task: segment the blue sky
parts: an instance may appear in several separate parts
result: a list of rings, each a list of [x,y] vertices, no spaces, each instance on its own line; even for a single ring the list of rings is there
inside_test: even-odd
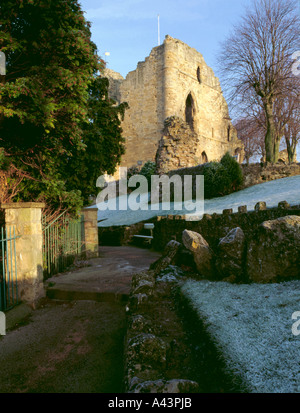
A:
[[[108,67],[120,73],[125,77],[128,72],[135,69],[138,61],[142,61],[149,55],[152,48],[158,45],[158,22],[157,15],[160,14],[160,40],[162,44],[166,34],[181,40],[202,53],[207,64],[214,70],[217,76],[216,59],[221,47],[220,42],[229,35],[233,25],[237,23],[244,12],[246,6],[250,4],[252,0],[79,0],[84,11],[86,19],[91,22],[92,39],[97,45],[99,55],[105,59]],[[109,52],[110,56],[105,57],[105,52]]]
[[[208,65],[212,68],[218,77],[217,57],[221,49],[221,42],[229,36],[234,25],[239,23],[245,12],[246,7],[251,5],[252,0],[79,0],[87,20],[91,22],[92,39],[97,46],[99,55],[106,60],[108,68],[120,73],[124,78],[129,71],[135,70],[138,62],[144,60],[150,53],[152,48],[158,45],[158,13],[160,22],[160,44],[166,35],[179,39],[200,52]],[[300,146],[297,152],[300,161]],[[109,56],[105,57],[105,52],[110,52]]]

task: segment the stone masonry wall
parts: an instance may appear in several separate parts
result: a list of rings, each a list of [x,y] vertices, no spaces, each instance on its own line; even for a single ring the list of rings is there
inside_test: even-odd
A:
[[[121,84],[124,79],[122,75],[110,69],[106,68],[105,71],[105,75],[109,80],[109,97],[113,99],[119,104],[121,100],[120,87]]]
[[[159,217],[155,225],[153,233],[154,238],[153,243],[153,248],[160,251],[164,249],[168,242],[172,239],[181,241],[183,229],[187,229],[201,234],[213,248],[216,247],[220,239],[226,236],[229,231],[234,228],[239,227],[243,230],[245,234],[250,236],[257,228],[261,224],[265,221],[271,220],[289,215],[296,215],[300,216],[300,206],[284,207],[266,209],[259,207],[257,211],[242,212],[247,209],[240,208],[240,212],[232,213],[232,209],[224,210],[223,214],[204,215],[203,219],[199,221],[187,221],[179,216],[175,216]]]
[[[142,62],[138,62],[137,69],[127,74],[126,79],[119,83],[119,92],[114,89],[117,85],[115,81],[110,81],[114,87],[112,92],[115,97],[119,93],[119,101],[128,103],[130,108],[126,111],[124,120],[122,123],[123,135],[126,140],[126,152],[120,165],[129,167],[135,165],[140,161],[144,163],[148,160],[154,160],[157,147],[157,143],[161,136],[163,120],[163,47],[157,47],[152,49],[151,54]]]
[[[143,164],[147,161],[155,159],[158,143],[162,136],[165,118],[176,116],[186,122],[199,139],[196,149],[197,156],[209,160],[218,160],[228,151],[233,155],[243,153],[242,144],[237,138],[236,131],[231,122],[228,111],[228,107],[223,95],[218,78],[214,74],[211,68],[207,66],[202,55],[197,51],[179,40],[166,36],[164,43],[157,47],[153,48],[149,56],[143,62],[139,62],[136,69],[128,74],[123,81],[118,74],[107,73],[111,86],[111,96],[127,102],[129,106],[122,123],[123,135],[126,140],[126,152],[120,165],[129,167],[138,164]]]
[[[172,117],[165,120],[165,126],[162,137],[159,142],[156,154],[156,173],[163,174],[180,168],[191,167],[205,162],[205,160],[198,152],[198,146],[200,140],[195,132],[191,130],[187,123],[176,117]]]
[[[174,216],[170,215],[161,217],[155,217],[145,222],[154,222],[153,238],[152,247],[158,251],[163,251],[165,247],[170,240],[181,240],[182,236],[182,232],[186,229],[201,233],[212,247],[216,246],[221,238],[225,237],[229,230],[239,227],[247,234],[251,234],[259,225],[265,221],[270,220],[289,215],[296,215],[300,216],[300,205],[291,207],[283,205],[277,208],[271,208],[267,209],[262,203],[256,211],[247,211],[247,207],[240,206],[238,213],[232,213],[232,209],[224,210],[223,214],[204,215],[203,219],[199,221],[186,221],[184,216]],[[144,222],[141,222],[130,226],[98,227],[99,241],[99,245],[130,245],[134,243],[133,235],[144,234]]]
[[[274,164],[261,164],[257,163],[259,164],[242,165],[243,173],[245,177],[244,188],[270,181],[274,180],[293,176],[300,175],[300,164],[294,163],[290,165],[286,165],[282,163]]]
[[[226,151],[236,149],[237,140],[236,131],[231,122],[228,111],[228,107],[222,92],[219,80],[214,74],[212,69],[207,66],[202,55],[196,50],[190,47],[179,40],[167,36],[164,43],[165,51],[165,85],[164,89],[165,103],[165,118],[175,115],[186,121],[187,98],[189,97],[192,102],[192,115],[193,119],[192,126],[197,135],[200,137],[199,149],[200,153],[205,152],[208,160],[219,160]]]

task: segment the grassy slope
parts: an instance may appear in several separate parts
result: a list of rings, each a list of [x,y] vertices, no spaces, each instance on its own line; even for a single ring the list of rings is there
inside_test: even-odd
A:
[[[293,281],[276,284],[264,284],[236,285],[224,282],[215,282],[188,280],[182,284],[182,291],[205,324],[210,335],[224,355],[228,370],[241,377],[246,385],[254,392],[265,393],[295,393],[300,392],[300,376],[299,359],[300,335],[296,336],[292,332],[292,326],[295,321],[291,319],[293,313],[300,310],[300,281]]]

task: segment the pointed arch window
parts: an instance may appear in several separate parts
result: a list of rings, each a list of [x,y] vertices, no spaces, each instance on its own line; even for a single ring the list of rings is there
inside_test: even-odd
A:
[[[187,97],[185,107],[185,120],[189,125],[192,128],[190,129],[194,129],[194,123],[195,107],[195,103],[191,93],[189,93],[189,95]]]
[[[203,151],[201,155],[202,161],[202,163],[207,163],[208,162],[208,158],[205,151]]]
[[[201,82],[201,70],[199,66],[198,65],[197,72],[197,79],[200,84]]]
[[[227,137],[228,143],[230,141],[231,135],[231,129],[230,124],[227,128]]]

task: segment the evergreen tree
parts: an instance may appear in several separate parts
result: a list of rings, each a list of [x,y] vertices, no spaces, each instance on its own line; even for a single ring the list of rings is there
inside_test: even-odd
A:
[[[104,63],[97,55],[96,45],[91,41],[90,23],[85,20],[79,2],[75,0],[8,0],[0,3],[0,51],[5,53],[7,63],[5,76],[0,76],[0,144],[6,157],[24,177],[21,190],[15,200],[29,201],[38,200],[56,206],[73,209],[77,209],[87,202],[87,194],[92,191],[92,181],[84,182],[86,178],[94,179],[94,172],[88,173],[88,169],[97,165],[97,174],[114,169],[123,149],[120,134],[120,126],[116,118],[117,109],[107,97],[107,84],[97,76],[103,71]],[[97,122],[92,118],[97,110]]]
[[[109,82],[107,78],[100,76],[96,77],[89,90],[88,112],[89,122],[83,125],[83,142],[86,146],[84,151],[78,150],[66,165],[66,173],[70,176],[67,187],[80,189],[85,201],[88,202],[89,197],[95,197],[99,191],[95,184],[99,176],[105,173],[114,174],[117,165],[121,162],[121,156],[125,153],[124,140],[122,136],[121,121],[128,106],[125,102],[117,106],[114,101],[108,97],[108,92]]]

